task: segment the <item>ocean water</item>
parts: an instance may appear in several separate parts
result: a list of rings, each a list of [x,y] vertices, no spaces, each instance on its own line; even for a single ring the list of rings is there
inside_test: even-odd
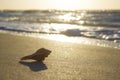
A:
[[[2,10],[1,12],[0,10],[0,32],[5,32],[17,35],[28,36],[36,37],[39,38],[43,38],[60,41],[66,42],[77,43],[93,45],[108,47],[119,48],[120,50],[120,12],[119,10],[103,11],[83,11],[85,10],[79,11],[67,11],[49,10],[39,11],[35,10],[19,11]]]

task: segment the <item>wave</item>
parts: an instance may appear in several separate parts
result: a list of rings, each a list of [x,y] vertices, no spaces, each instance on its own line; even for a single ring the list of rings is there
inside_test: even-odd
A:
[[[0,26],[0,30],[11,31],[11,32],[24,33],[31,33],[46,34],[60,34],[65,35],[71,37],[83,37],[95,39],[102,40],[117,42],[120,42],[120,28],[115,28],[99,27],[81,27],[77,25],[63,24],[34,24],[30,23],[32,24],[28,23],[30,24],[16,23],[1,23],[0,25],[4,25],[5,26]]]
[[[30,10],[26,11],[0,11],[0,30],[8,31],[12,32],[23,33],[36,33],[41,34],[39,33],[46,34],[56,34],[65,35],[71,37],[82,37],[94,39],[101,40],[116,42],[120,43],[120,11],[63,11],[49,10],[43,11],[31,10],[33,11]]]
[[[120,11],[64,11],[48,10],[43,11],[33,10],[29,10],[25,11],[0,11],[0,21],[4,21],[13,22],[13,21],[18,22],[39,23],[60,23],[73,24],[87,26],[98,26],[115,27],[119,27],[120,25]]]

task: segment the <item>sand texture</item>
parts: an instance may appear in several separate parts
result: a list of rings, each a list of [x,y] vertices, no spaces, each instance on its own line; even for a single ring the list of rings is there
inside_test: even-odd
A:
[[[23,36],[17,36],[8,34],[0,33],[0,80],[120,80],[120,50],[118,49],[109,48],[93,46],[89,45],[76,44],[74,43],[60,42],[49,40],[42,39],[36,38],[27,37]],[[52,52],[45,60],[44,62],[40,62],[30,61],[24,62],[20,61],[20,58],[24,56],[29,55],[35,52],[40,48],[45,48],[51,50]]]

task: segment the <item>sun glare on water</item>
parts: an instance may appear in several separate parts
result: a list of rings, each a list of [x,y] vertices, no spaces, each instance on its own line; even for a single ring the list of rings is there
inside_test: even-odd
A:
[[[72,13],[70,13],[63,15],[59,16],[59,19],[66,21],[70,21],[75,19],[75,17],[72,17]]]

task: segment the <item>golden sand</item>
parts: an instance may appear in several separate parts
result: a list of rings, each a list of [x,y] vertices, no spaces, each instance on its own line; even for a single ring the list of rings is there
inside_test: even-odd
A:
[[[95,46],[78,44],[73,43],[61,42],[43,39],[29,37],[21,36],[17,36],[8,34],[0,33],[0,80],[120,80],[120,50],[118,49],[108,48]],[[40,48],[45,48],[51,50],[52,52],[45,60],[45,61],[40,63],[38,62],[31,61],[25,62],[20,62],[20,58],[26,55],[32,54],[33,53]]]

